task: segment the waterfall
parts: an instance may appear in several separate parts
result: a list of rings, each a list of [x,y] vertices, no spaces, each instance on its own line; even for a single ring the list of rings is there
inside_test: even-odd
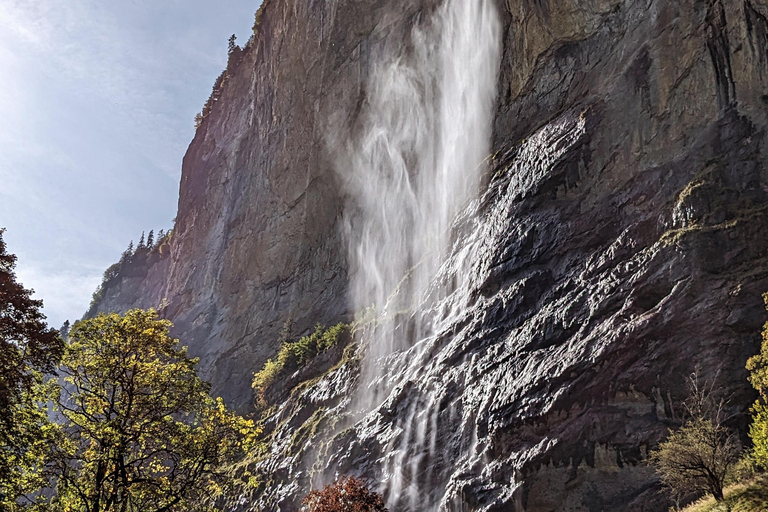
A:
[[[450,253],[453,242],[451,228],[458,214],[478,195],[490,147],[491,129],[500,60],[501,25],[494,0],[444,0],[443,4],[415,24],[407,48],[400,48],[398,54],[382,56],[374,65],[366,88],[366,102],[354,133],[345,142],[334,141],[332,151],[337,155],[337,169],[351,202],[346,209],[345,226],[351,272],[350,290],[355,309],[376,319],[376,326],[363,334],[364,356],[355,408],[359,418],[378,406],[407,375],[423,364],[423,354],[414,354],[415,347],[450,321],[450,306],[437,307],[447,296],[461,290],[465,272],[454,272],[450,280],[436,280],[436,275]],[[406,464],[417,465],[420,460],[402,461],[404,451],[393,445],[383,487],[392,505],[402,502],[412,509],[427,510],[427,503],[417,503],[421,492],[403,476]],[[431,414],[412,408],[408,413],[401,442],[434,445],[427,437]],[[453,308],[462,301],[451,300]]]

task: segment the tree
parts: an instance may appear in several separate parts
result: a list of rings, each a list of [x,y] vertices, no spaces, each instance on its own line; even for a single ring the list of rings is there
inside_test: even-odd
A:
[[[760,353],[750,358],[746,366],[750,373],[749,379],[754,388],[758,391],[760,396],[752,407],[753,421],[750,427],[749,434],[753,444],[752,456],[756,464],[768,470],[768,322],[763,326],[761,349]],[[762,296],[768,308],[768,293]]]
[[[232,55],[238,48],[237,44],[236,43],[236,35],[232,34],[228,40],[228,55]]]
[[[381,495],[377,493],[370,491],[362,480],[352,477],[348,477],[326,487],[321,491],[311,491],[302,502],[302,510],[309,512],[388,512]]]
[[[220,399],[210,398],[208,384],[198,377],[196,371],[197,359],[192,359],[169,334],[170,322],[158,319],[155,310],[146,311],[135,309],[122,316],[113,313],[78,322],[72,328],[61,367],[66,383],[56,405],[61,415],[67,438],[54,455],[58,484],[54,504],[66,510],[89,512],[167,512],[212,509],[212,502],[228,482],[223,465],[248,450],[257,433],[252,422],[229,411]]]
[[[65,339],[68,337],[71,326],[70,322],[67,318],[62,325],[59,330],[61,338]]]
[[[738,440],[732,431],[725,424],[726,419],[723,413],[723,401],[717,402],[713,400],[714,383],[702,386],[696,371],[689,379],[689,396],[684,405],[687,417],[681,428],[671,433],[651,455],[650,459],[662,481],[672,494],[681,497],[700,492],[710,492],[718,503],[724,500],[723,490],[726,481],[740,458],[740,448]]]
[[[43,301],[31,299],[33,291],[26,289],[17,281],[14,270],[17,258],[7,252],[3,236],[4,230],[0,229],[0,510],[14,510],[22,507],[18,500],[38,489],[44,484],[45,476],[42,470],[51,439],[52,428],[40,403],[48,400],[47,389],[42,382],[44,374],[51,373],[63,350],[63,343],[57,331],[49,328],[41,311]]]
[[[145,232],[142,232],[140,239],[137,246],[137,250],[141,249],[146,248],[145,241]]]
[[[147,237],[147,241],[146,244],[149,249],[152,249],[154,245],[154,230],[150,230],[150,231]]]

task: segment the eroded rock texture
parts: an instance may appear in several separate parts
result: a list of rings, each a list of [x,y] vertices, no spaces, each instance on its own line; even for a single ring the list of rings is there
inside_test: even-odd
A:
[[[746,380],[745,360],[757,351],[764,314],[761,294],[768,289],[768,151],[765,133],[768,108],[768,3],[756,0],[511,0],[499,3],[506,27],[494,139],[495,157],[484,196],[457,227],[457,251],[470,247],[476,256],[467,295],[471,304],[457,324],[396,359],[412,370],[397,378],[390,399],[363,418],[352,414],[358,362],[353,358],[294,394],[267,423],[273,453],[255,465],[266,483],[240,504],[255,510],[292,510],[308,488],[349,472],[383,483],[395,463],[407,468],[398,494],[383,486],[396,510],[573,511],[663,511],[667,506],[643,457],[675,421],[672,404],[685,393],[685,377],[699,364],[706,379],[715,377],[733,412],[745,414],[753,397]],[[299,331],[347,316],[345,248],[338,226],[343,199],[323,141],[330,122],[350,126],[365,95],[366,78],[377,55],[406,42],[410,28],[433,2],[355,0],[268,0],[260,33],[195,138],[184,161],[177,226],[168,266],[108,289],[101,310],[156,305],[166,296],[177,333],[202,360],[203,373],[232,404],[250,404],[250,374],[275,352],[279,328],[289,315],[299,322]],[[748,416],[743,414],[733,424],[744,431]]]

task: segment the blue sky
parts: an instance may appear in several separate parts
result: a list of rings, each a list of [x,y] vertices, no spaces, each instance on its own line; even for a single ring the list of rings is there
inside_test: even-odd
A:
[[[4,236],[10,251],[18,256],[17,276],[43,300],[50,325],[58,328],[65,319],[76,320],[84,313],[106,267],[117,260],[131,239],[138,241],[142,231],[169,229],[176,212],[182,156],[194,134],[194,117],[208,97],[213,83],[226,64],[227,38],[234,32],[242,45],[248,38],[260,0],[0,0],[0,227],[8,228]]]

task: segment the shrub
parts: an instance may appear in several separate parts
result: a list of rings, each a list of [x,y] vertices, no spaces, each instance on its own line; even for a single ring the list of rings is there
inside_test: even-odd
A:
[[[724,499],[723,491],[726,481],[732,474],[735,467],[739,461],[741,452],[738,440],[731,430],[724,423],[723,402],[714,402],[713,397],[714,383],[703,386],[699,383],[698,370],[689,379],[689,396],[684,405],[688,418],[681,428],[671,433],[649,457],[664,484],[673,496],[682,497],[701,492],[710,492],[718,502]]]
[[[284,339],[281,347],[276,357],[267,361],[261,370],[254,375],[252,386],[256,393],[257,401],[260,405],[265,405],[264,393],[276,380],[278,376],[292,373],[305,366],[318,355],[332,348],[338,344],[343,335],[351,331],[351,325],[340,323],[328,329],[318,323],[313,333],[292,342]]]
[[[265,6],[267,0],[264,0],[256,12],[255,17],[254,24],[252,28],[254,35],[258,34],[259,28],[261,24]]]
[[[322,491],[311,491],[302,502],[302,510],[309,512],[388,512],[381,495],[369,490],[362,480],[352,477],[348,477],[325,487]]]

